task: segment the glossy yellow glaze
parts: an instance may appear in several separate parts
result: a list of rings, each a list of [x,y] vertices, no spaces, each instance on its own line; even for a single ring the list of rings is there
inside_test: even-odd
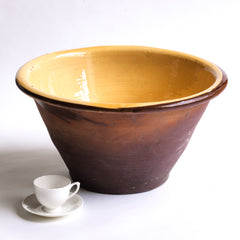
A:
[[[148,47],[128,46],[105,46],[63,51],[44,55],[33,60],[24,65],[17,73],[17,83],[30,92],[52,99],[67,102],[113,109],[153,105],[173,102],[192,98],[208,92],[217,87],[221,80],[222,76],[222,72],[218,67],[211,63],[202,59],[186,54],[172,51]]]

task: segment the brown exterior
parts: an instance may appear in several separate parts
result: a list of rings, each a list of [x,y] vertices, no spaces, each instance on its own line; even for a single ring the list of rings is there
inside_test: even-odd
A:
[[[208,102],[203,103],[182,108],[168,109],[162,109],[152,112],[107,112],[63,107],[37,100],[36,101],[38,108],[50,134],[52,140],[66,164],[74,181],[80,181],[82,186],[90,190],[103,193],[122,194],[142,192],[150,190],[160,185],[166,181],[170,171],[184,150],[198,122],[206,107]]]

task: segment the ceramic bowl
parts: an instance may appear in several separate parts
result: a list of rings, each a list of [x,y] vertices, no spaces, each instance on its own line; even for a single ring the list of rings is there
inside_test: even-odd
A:
[[[147,47],[129,46],[105,46],[63,51],[49,54],[39,57],[25,64],[17,73],[16,80],[18,87],[24,92],[34,98],[38,108],[52,140],[63,159],[74,181],[80,181],[83,187],[90,190],[103,193],[122,194],[142,192],[150,190],[160,185],[166,181],[172,168],[186,147],[198,122],[211,99],[220,93],[225,87],[227,83],[226,74],[217,66],[200,58],[178,52]]]

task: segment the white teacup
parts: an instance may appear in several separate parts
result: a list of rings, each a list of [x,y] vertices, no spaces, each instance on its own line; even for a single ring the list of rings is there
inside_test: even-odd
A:
[[[78,182],[71,183],[70,179],[64,176],[58,175],[45,175],[47,176],[42,176],[35,179],[33,182],[35,190],[35,194],[37,199],[42,206],[43,206],[43,210],[47,212],[53,212],[57,211],[61,209],[61,207],[66,200],[72,197],[78,192],[80,187],[80,183]],[[72,193],[71,190],[75,185],[76,188]]]

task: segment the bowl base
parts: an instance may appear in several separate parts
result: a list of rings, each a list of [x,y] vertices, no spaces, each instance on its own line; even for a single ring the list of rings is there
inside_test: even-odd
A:
[[[168,175],[158,179],[158,181],[152,182],[150,183],[152,184],[142,184],[138,187],[132,186],[133,187],[125,186],[125,187],[121,185],[122,186],[114,186],[116,187],[111,186],[107,186],[105,185],[104,187],[86,183],[81,181],[78,177],[73,175],[70,172],[70,175],[73,181],[80,181],[81,183],[81,188],[83,188],[89,191],[96,192],[96,193],[111,194],[119,195],[124,194],[132,194],[145,192],[150,191],[162,185],[168,180],[169,176],[169,173]]]

